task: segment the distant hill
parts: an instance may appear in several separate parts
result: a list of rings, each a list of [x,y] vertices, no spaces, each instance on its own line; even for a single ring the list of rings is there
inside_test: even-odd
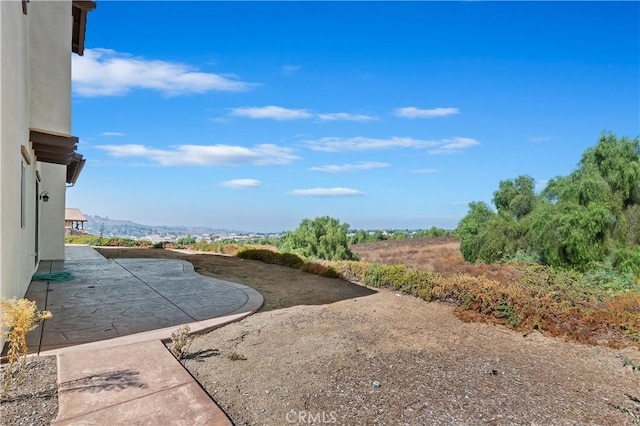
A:
[[[96,215],[91,215],[85,214],[87,221],[84,227],[85,232],[96,235],[101,235],[105,237],[109,237],[113,236],[140,239],[163,240],[172,240],[181,236],[190,235],[196,236],[201,235],[228,235],[237,234],[242,235],[247,233],[245,232],[215,228],[205,227],[173,226],[159,226],[139,224],[129,220],[113,219]]]

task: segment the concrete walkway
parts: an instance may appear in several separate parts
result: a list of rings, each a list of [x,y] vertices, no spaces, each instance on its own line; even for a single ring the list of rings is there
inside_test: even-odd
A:
[[[41,262],[38,273],[65,271],[73,273],[77,278],[64,282],[32,281],[25,297],[37,301],[39,309],[50,310],[54,316],[28,335],[29,348],[41,355],[58,355],[59,410],[56,424],[142,424],[231,425],[227,417],[167,350],[161,340],[168,339],[179,325],[188,324],[193,332],[203,332],[240,319],[258,310],[263,302],[262,296],[252,288],[238,284],[202,276],[195,273],[191,264],[185,261],[161,259],[106,259],[90,247],[67,245],[64,262]]]

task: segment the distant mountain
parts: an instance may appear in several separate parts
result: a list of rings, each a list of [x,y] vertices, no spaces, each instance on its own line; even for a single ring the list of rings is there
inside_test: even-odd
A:
[[[84,227],[85,232],[96,235],[101,235],[105,237],[118,236],[139,239],[164,240],[170,241],[181,236],[190,235],[196,236],[207,235],[244,235],[248,233],[237,231],[216,228],[204,227],[174,226],[157,226],[140,224],[129,220],[115,219],[104,217],[85,214],[87,221]]]

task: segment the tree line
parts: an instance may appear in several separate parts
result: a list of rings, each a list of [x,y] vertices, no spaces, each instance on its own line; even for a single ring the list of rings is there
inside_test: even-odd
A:
[[[500,182],[493,196],[494,209],[482,202],[470,202],[468,213],[461,221],[456,231],[460,238],[462,254],[467,262],[497,262],[520,257],[546,264],[584,271],[608,265],[619,272],[640,275],[640,144],[638,138],[617,137],[611,133],[603,133],[595,146],[586,150],[576,168],[570,175],[553,178],[539,194],[535,194],[535,180],[527,175]]]
[[[348,223],[341,223],[338,219],[327,216],[323,216],[312,219],[303,219],[296,230],[288,232],[280,238],[264,241],[276,246],[282,253],[293,253],[306,259],[341,260],[357,260],[357,256],[350,249],[351,245],[369,242],[425,237],[436,237],[453,235],[453,231],[435,227],[424,230],[414,231],[403,231],[397,230],[390,232],[380,230],[368,231],[362,229],[351,231]]]

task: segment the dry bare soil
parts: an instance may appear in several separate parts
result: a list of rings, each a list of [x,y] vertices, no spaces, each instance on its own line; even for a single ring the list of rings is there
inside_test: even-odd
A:
[[[482,323],[464,323],[453,314],[454,306],[427,302],[390,291],[375,291],[336,279],[323,278],[289,268],[232,257],[154,249],[100,249],[106,257],[167,257],[188,260],[201,274],[242,283],[257,289],[266,298],[263,310],[245,319],[194,339],[184,365],[237,425],[335,424],[348,425],[484,425],[533,424],[566,425],[609,425],[632,424],[640,420],[640,372],[627,365],[629,361],[640,365],[640,353],[636,347],[617,350],[606,347],[581,345],[533,333],[526,336],[499,326]],[[445,238],[432,241],[385,242],[354,247],[364,259],[383,262],[394,256],[408,264],[448,273],[463,272],[472,273],[475,266],[462,263],[455,240]],[[483,274],[503,274],[500,268],[484,267]]]

